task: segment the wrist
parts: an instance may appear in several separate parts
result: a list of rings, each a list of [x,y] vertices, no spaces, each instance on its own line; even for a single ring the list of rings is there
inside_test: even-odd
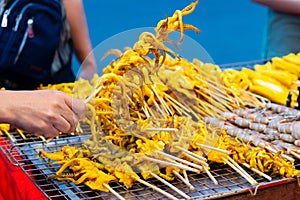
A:
[[[11,108],[10,103],[13,99],[11,98],[14,98],[10,95],[11,93],[11,91],[0,90],[0,123],[13,123],[13,116]]]

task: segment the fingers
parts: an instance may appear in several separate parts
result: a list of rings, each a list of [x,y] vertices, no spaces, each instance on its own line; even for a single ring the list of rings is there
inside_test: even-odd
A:
[[[76,116],[78,120],[84,117],[85,116],[86,106],[84,102],[78,99],[70,97],[67,97],[65,100],[66,105],[69,107]]]
[[[22,124],[21,125],[17,124],[14,126],[17,128],[31,134],[32,135],[39,136],[43,136],[47,138],[50,137],[55,137],[59,135],[60,131],[60,130],[55,127],[57,125],[53,124],[47,123],[44,121],[36,121],[38,125],[34,126],[28,124],[27,126]]]

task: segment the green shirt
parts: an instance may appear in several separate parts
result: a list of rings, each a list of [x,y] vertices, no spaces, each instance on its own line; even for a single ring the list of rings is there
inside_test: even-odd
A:
[[[300,52],[300,15],[295,15],[278,12],[273,10],[269,9],[268,14],[267,28],[266,33],[264,49],[264,58],[268,59],[276,56],[281,57],[290,53],[296,53]]]

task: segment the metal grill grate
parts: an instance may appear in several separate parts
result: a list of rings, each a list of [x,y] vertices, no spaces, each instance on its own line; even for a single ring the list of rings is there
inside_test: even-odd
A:
[[[78,136],[76,137],[70,137],[62,139],[56,139],[46,144],[43,142],[35,142],[23,144],[17,144],[12,147],[10,142],[6,141],[6,144],[2,144],[7,155],[7,157],[11,159],[15,165],[19,165],[23,170],[37,186],[46,197],[50,199],[70,199],[74,200],[79,199],[117,199],[113,194],[104,192],[94,191],[83,185],[75,185],[74,183],[66,181],[59,181],[51,179],[47,181],[47,177],[54,175],[59,168],[59,165],[48,166],[48,159],[38,157],[39,150],[43,149],[48,152],[58,151],[65,145],[79,146],[90,136]],[[175,180],[171,182],[174,186],[180,189],[187,194],[193,199],[212,199],[220,197],[229,196],[234,194],[246,192],[250,190],[256,190],[246,180],[226,165],[216,164],[211,166],[211,172],[220,184],[215,186],[206,174],[197,174],[189,173],[189,179],[191,183],[195,188],[195,191],[190,191],[187,186],[178,180]],[[109,185],[126,199],[139,200],[146,199],[150,200],[167,199],[165,196],[141,184],[136,182],[131,189],[128,189],[123,185],[117,182],[113,182]],[[251,171],[247,171],[260,183],[260,187],[266,187],[277,182],[278,184],[295,180],[278,177],[274,177],[271,182],[267,181],[261,177],[252,173]],[[177,195],[172,191],[157,180],[152,179],[147,181],[156,186],[172,194],[178,198],[182,197]]]
[[[60,166],[56,165],[48,166],[47,160],[38,156],[39,149],[43,149],[48,152],[58,151],[65,145],[79,146],[90,136],[86,135],[80,136],[76,135],[71,137],[62,135],[59,139],[54,139],[47,144],[39,138],[26,135],[29,138],[25,141],[17,132],[12,133],[15,143],[6,138],[0,138],[0,148],[13,165],[19,165],[22,169],[36,185],[47,198],[57,200],[65,199],[70,200],[85,199],[110,200],[117,199],[113,194],[104,192],[94,191],[83,185],[76,185],[72,182],[52,180],[47,181],[47,177],[54,175]],[[187,194],[193,199],[213,199],[256,190],[256,188],[252,186],[236,172],[226,165],[210,165],[211,172],[219,184],[215,185],[206,174],[196,174],[190,173],[189,176],[190,183],[195,187],[195,191],[190,191],[187,186],[177,179],[171,182],[175,186]],[[123,185],[117,182],[113,182],[109,185],[122,196],[126,199],[137,200],[148,200],[167,199],[165,196],[137,182],[133,186],[130,190]],[[281,184],[296,180],[291,178],[272,177],[272,181],[268,181],[246,169],[246,170],[259,184],[262,189],[272,185]],[[231,68],[234,69],[241,69],[242,67],[253,68],[254,64],[262,64],[266,62],[264,59],[260,61],[256,61],[230,64],[226,65],[220,65],[221,69]],[[155,179],[147,180],[147,181],[168,192],[181,199],[181,197]],[[83,127],[85,135],[90,133],[86,129],[87,127]],[[298,164],[296,168],[300,167]]]
[[[45,138],[41,137],[39,137],[25,133],[23,133],[26,138],[24,139],[21,134],[20,134],[16,131],[9,133],[11,137],[12,138],[8,140],[10,140],[12,144],[22,145],[30,143],[43,142],[47,142],[47,140]],[[80,127],[81,127],[82,131],[80,132],[78,131],[72,134],[67,134],[63,133],[58,137],[55,139],[61,139],[69,137],[79,136],[82,135],[86,135],[90,133],[90,129],[88,124],[84,124],[82,123]]]

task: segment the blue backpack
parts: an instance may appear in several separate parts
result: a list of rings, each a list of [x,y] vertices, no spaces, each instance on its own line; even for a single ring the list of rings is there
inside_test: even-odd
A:
[[[62,26],[62,9],[60,0],[11,0],[4,10],[1,15],[0,24],[0,78],[20,82],[20,79],[27,79],[23,81],[35,85],[47,83],[50,77],[51,71],[51,66],[56,51],[59,45]]]

